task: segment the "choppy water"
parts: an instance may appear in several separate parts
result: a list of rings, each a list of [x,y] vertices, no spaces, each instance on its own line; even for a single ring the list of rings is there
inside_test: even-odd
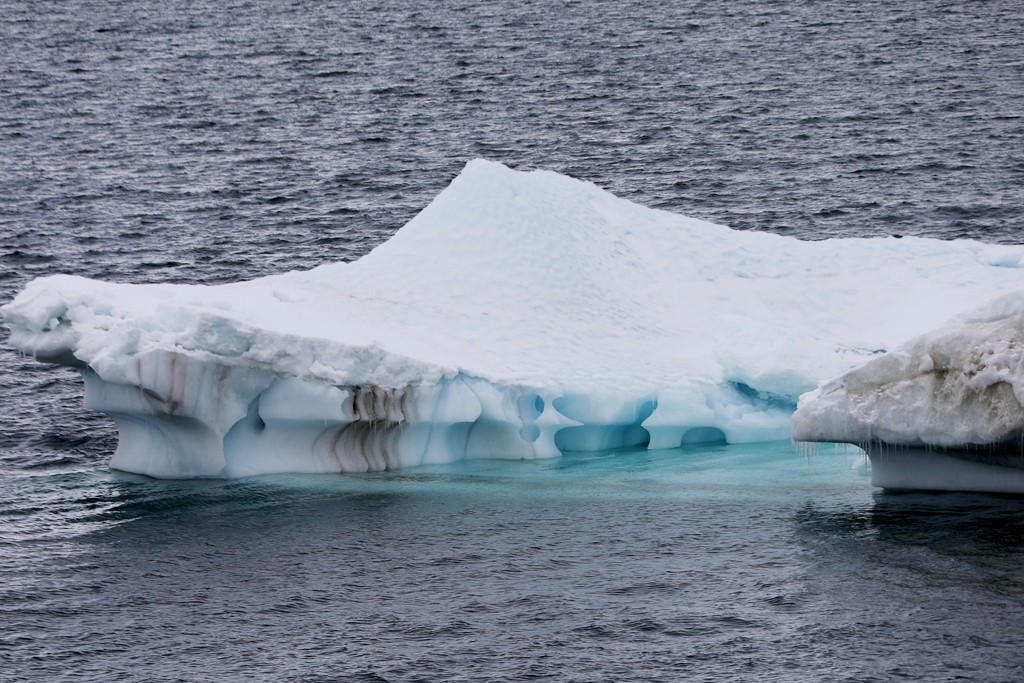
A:
[[[35,276],[61,271],[121,281],[224,282],[360,256],[404,224],[473,157],[569,173],[641,203],[732,225],[805,237],[902,234],[1020,243],[1024,219],[1024,11],[1017,2],[710,3],[568,2],[276,2],[0,2],[0,303]],[[365,477],[284,477],[215,484],[132,481],[105,471],[117,437],[106,418],[81,411],[81,385],[72,372],[37,365],[4,347],[0,357],[0,680],[520,680],[1013,680],[1022,679],[1024,501],[986,496],[875,493],[847,458],[824,453],[810,464],[783,445],[573,457],[542,463],[482,463]]]

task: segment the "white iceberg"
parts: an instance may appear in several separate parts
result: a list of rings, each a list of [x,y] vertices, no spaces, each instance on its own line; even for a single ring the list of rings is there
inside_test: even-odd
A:
[[[1005,295],[848,372],[803,396],[793,417],[792,436],[795,441],[848,442],[865,449],[872,461],[873,485],[894,489],[933,489],[1024,493],[1024,291]]]
[[[77,366],[85,376],[87,407],[108,413],[118,425],[121,439],[111,467],[158,477],[230,477],[273,472],[355,472],[461,459],[551,457],[561,452],[644,444],[661,449],[702,441],[746,442],[789,438],[791,416],[800,394],[967,309],[1022,284],[1020,263],[980,242],[903,238],[803,241],[766,233],[745,232],[631,204],[584,182],[549,172],[518,173],[493,162],[474,161],[424,210],[387,242],[359,260],[221,286],[121,285],[61,275],[35,280],[1,311],[12,331],[10,343],[40,360]]]

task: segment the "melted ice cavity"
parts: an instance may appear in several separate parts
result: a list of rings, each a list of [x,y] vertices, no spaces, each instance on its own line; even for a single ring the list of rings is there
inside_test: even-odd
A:
[[[363,471],[475,457],[529,458],[647,443],[655,449],[709,441],[745,442],[786,439],[799,395],[993,296],[1021,286],[1022,274],[1013,258],[979,242],[917,239],[848,239],[806,242],[766,233],[744,232],[632,204],[587,183],[549,172],[518,173],[495,163],[474,160],[429,206],[387,242],[360,260],[222,286],[120,285],[61,275],[35,280],[1,312],[12,329],[11,343],[41,360],[77,366],[86,377],[86,406],[113,416],[121,437],[112,467],[159,477],[235,476],[274,472]]]

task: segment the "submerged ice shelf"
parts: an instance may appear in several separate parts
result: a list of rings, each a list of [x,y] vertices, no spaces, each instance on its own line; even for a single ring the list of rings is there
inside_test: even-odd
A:
[[[433,202],[391,239],[360,260],[222,286],[120,285],[61,275],[34,280],[2,312],[12,331],[10,343],[40,360],[79,367],[86,379],[86,406],[114,417],[121,436],[111,467],[158,477],[230,477],[273,472],[354,472],[470,458],[529,458],[647,443],[654,449],[724,439],[732,443],[787,439],[799,395],[970,308],[1021,286],[1024,249],[922,239],[840,239],[809,243],[768,233],[744,232],[632,204],[587,183],[549,172],[519,173],[495,163],[474,160]]]

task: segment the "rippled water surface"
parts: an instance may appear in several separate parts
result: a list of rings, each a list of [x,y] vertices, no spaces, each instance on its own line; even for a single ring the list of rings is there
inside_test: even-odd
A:
[[[158,482],[120,478],[100,470],[22,475],[4,482],[4,583],[0,590],[4,661],[9,673],[30,679],[107,680],[300,680],[304,681],[605,680],[1020,680],[1024,609],[1024,502],[987,496],[871,493],[866,472],[851,469],[852,458],[830,452],[808,461],[785,443],[578,455],[545,462],[477,462],[369,476],[290,476],[227,482]]]
[[[0,304],[33,277],[62,271],[117,281],[218,283],[360,257],[411,218],[474,157],[572,174],[634,201],[731,225],[812,239],[895,234],[1024,243],[1024,12],[1019,3],[875,2],[282,2],[0,2]],[[125,479],[106,470],[117,436],[107,418],[81,410],[81,385],[73,371],[43,366],[0,348],[0,680],[523,680],[1024,680],[1024,501],[988,496],[876,493],[847,456],[826,452],[809,462],[785,444],[577,456],[539,463],[479,463],[362,477],[277,477],[225,483],[173,483]]]

